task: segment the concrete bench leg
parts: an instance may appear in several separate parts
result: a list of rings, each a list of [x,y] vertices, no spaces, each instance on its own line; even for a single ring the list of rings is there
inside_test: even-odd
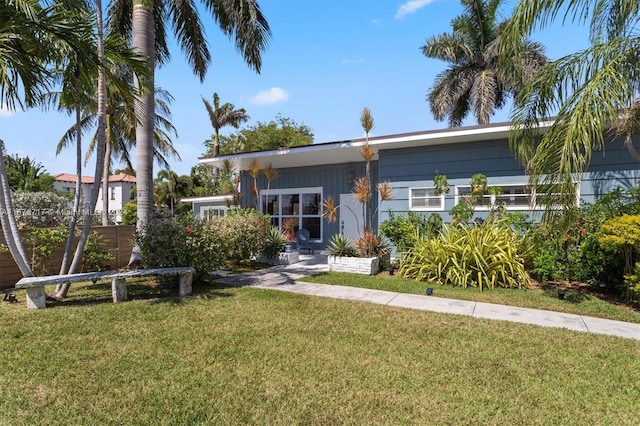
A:
[[[121,278],[112,278],[112,290],[113,302],[115,303],[127,300],[127,290],[125,282],[125,279]]]
[[[28,309],[41,309],[46,307],[46,297],[44,287],[31,287],[26,289],[26,300]]]
[[[192,278],[193,274],[191,273],[185,273],[180,275],[179,280],[179,297],[183,297],[192,293]]]

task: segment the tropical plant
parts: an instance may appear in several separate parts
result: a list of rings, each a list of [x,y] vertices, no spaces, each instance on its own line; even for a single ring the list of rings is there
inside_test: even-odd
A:
[[[352,242],[347,235],[339,233],[333,235],[330,239],[327,246],[327,251],[330,256],[335,256],[352,257],[356,255],[356,249]]]
[[[376,185],[376,189],[380,198],[380,202],[374,212],[371,205],[372,189],[370,163],[377,154],[377,150],[369,144],[369,132],[374,128],[374,120],[369,109],[365,107],[361,113],[360,118],[361,125],[365,133],[365,142],[357,148],[365,163],[365,175],[355,179],[352,194],[355,199],[362,207],[362,212],[361,217],[348,206],[344,205],[335,205],[334,201],[332,196],[328,196],[322,203],[323,209],[323,217],[330,222],[334,222],[337,218],[338,209],[345,206],[353,215],[356,221],[357,226],[361,235],[367,232],[372,232],[373,226],[373,219],[376,215],[383,201],[393,198],[393,189],[389,181],[380,182]],[[359,228],[359,216],[362,220],[363,226]]]
[[[488,124],[495,110],[503,107],[509,95],[515,95],[539,68],[547,61],[543,47],[522,37],[511,39],[511,44],[501,43],[502,32],[507,21],[498,22],[498,10],[503,0],[460,0],[465,12],[452,20],[452,32],[430,37],[422,48],[422,52],[426,57],[442,60],[450,64],[448,69],[438,74],[434,83],[427,96],[432,114],[439,121],[448,120],[450,128],[460,126],[469,114],[473,115],[478,124]],[[497,61],[500,53],[507,55],[516,66],[510,67],[503,66]],[[512,46],[517,44],[517,50]]]
[[[166,24],[171,22],[179,44],[185,52],[190,65],[197,76],[203,81],[211,58],[203,31],[194,2],[180,2],[175,0],[146,2],[136,1],[132,4],[127,0],[117,0],[112,2],[109,12],[111,25],[115,32],[132,38],[133,46],[146,61],[153,83],[156,64],[160,65],[167,62],[170,57],[167,40]],[[214,2],[204,2],[206,8],[225,35],[233,38],[236,46],[246,63],[258,73],[261,68],[261,54],[266,48],[270,35],[270,30],[267,22],[255,0],[219,0]],[[152,145],[154,124],[153,119],[155,110],[153,93],[143,93],[136,104],[136,115],[140,118],[136,128],[136,168],[138,196],[138,225],[141,229],[151,216],[153,207],[153,154]]]
[[[219,156],[220,152],[220,129],[227,126],[231,126],[237,129],[241,124],[249,120],[250,117],[247,114],[244,108],[235,109],[235,105],[228,103],[220,104],[219,94],[215,93],[213,95],[213,105],[203,97],[202,100],[206,109],[212,126],[214,130],[212,145],[213,151],[213,156]]]
[[[10,156],[6,156],[4,159],[8,177],[10,189],[14,191],[18,190],[32,192],[40,192],[53,190],[53,177],[47,173],[43,165],[39,162],[28,157],[21,157],[17,154]]]
[[[287,243],[289,241],[283,231],[277,227],[272,226],[266,229],[265,235],[265,239],[262,248],[261,252],[268,258],[277,258],[280,252],[284,251]]]
[[[442,175],[436,174],[438,175],[434,176],[433,183],[434,181],[435,194],[439,195],[444,194],[448,194],[450,190],[450,185],[446,176],[447,175]]]
[[[388,259],[391,252],[391,246],[389,240],[383,236],[379,236],[372,232],[366,231],[357,238],[354,244],[356,249],[356,253],[361,257],[377,257],[381,259]]]
[[[398,275],[415,280],[447,285],[466,287],[491,288],[501,287],[508,288],[527,288],[530,281],[518,251],[518,237],[510,227],[498,222],[487,221],[480,225],[446,227],[438,237],[425,239],[417,243],[402,259]]]
[[[54,227],[67,226],[73,214],[73,201],[67,196],[52,192],[21,192],[19,191],[12,194],[15,217],[18,223],[22,227],[28,226],[35,227]]]
[[[590,46],[583,50],[565,56],[546,65],[529,82],[516,99],[511,116],[512,122],[510,144],[518,159],[527,167],[532,185],[538,194],[547,196],[546,206],[562,206],[575,209],[576,189],[574,182],[577,176],[587,170],[594,150],[603,150],[611,135],[616,133],[626,137],[626,146],[634,158],[640,159],[629,137],[638,127],[638,113],[640,106],[638,95],[638,54],[640,50],[640,37],[637,31],[637,24],[640,17],[640,4],[635,0],[606,1],[602,0],[558,0],[552,1],[522,0],[517,3],[512,17],[505,29],[501,42],[502,52],[501,63],[510,67],[514,54],[518,56],[520,47],[512,43],[537,30],[542,30],[557,19],[588,25]],[[539,123],[555,115],[551,127],[542,133],[539,128]]]
[[[284,234],[287,239],[290,243],[296,239],[296,228],[299,224],[299,221],[297,217],[287,217],[282,220],[282,230]]]

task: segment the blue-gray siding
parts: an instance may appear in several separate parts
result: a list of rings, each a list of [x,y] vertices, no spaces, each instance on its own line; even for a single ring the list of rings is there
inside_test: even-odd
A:
[[[365,175],[365,162],[354,163],[329,165],[320,165],[312,167],[299,167],[278,169],[279,177],[269,183],[269,188],[273,190],[318,187],[323,187],[322,199],[332,196],[335,204],[339,204],[340,194],[353,192],[353,180]],[[256,200],[249,190],[253,185],[253,178],[244,171],[241,176],[241,186],[243,195],[242,206],[256,207]],[[338,221],[330,223],[323,218],[322,223],[322,238],[318,245],[324,246],[332,235],[340,232]],[[377,182],[378,178],[377,168],[377,161],[373,161],[370,166],[372,182]],[[261,191],[266,189],[268,182],[264,176],[260,175],[257,182],[258,187]],[[377,201],[374,200],[373,210],[377,205]]]

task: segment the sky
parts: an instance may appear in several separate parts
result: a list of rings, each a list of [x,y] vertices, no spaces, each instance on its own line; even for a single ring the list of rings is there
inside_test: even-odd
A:
[[[222,103],[230,102],[237,108],[245,108],[251,120],[243,126],[274,120],[278,114],[310,127],[314,134],[314,143],[348,140],[365,136],[359,121],[361,109],[370,108],[376,124],[369,136],[378,136],[447,128],[447,123],[434,121],[425,98],[437,75],[448,67],[446,63],[424,57],[420,49],[431,36],[451,31],[450,21],[463,11],[458,0],[259,0],[272,31],[272,40],[263,55],[262,71],[258,74],[247,67],[229,39],[223,35],[205,11],[201,16],[213,59],[203,83],[192,73],[179,47],[171,40],[171,62],[156,71],[156,85],[166,90],[173,96],[171,121],[178,132],[172,141],[182,160],[170,160],[171,169],[181,175],[188,174],[205,150],[203,142],[211,137],[213,130],[201,98],[212,100],[214,91],[218,93]],[[7,154],[25,156],[42,164],[49,174],[75,173],[75,148],[69,147],[56,157],[56,145],[66,130],[73,125],[74,117],[56,112],[35,110],[10,112],[0,107],[0,139],[4,140]],[[587,47],[587,30],[576,25],[557,23],[533,34],[532,39],[545,45],[547,57],[554,59]],[[492,116],[492,122],[509,121],[509,105]],[[509,17],[516,0],[506,0],[501,11],[503,17]],[[82,174],[93,175],[95,164],[90,161]],[[233,133],[235,129],[226,127],[221,134]],[[474,125],[473,120],[468,120],[465,125]],[[154,175],[160,169],[155,164]]]

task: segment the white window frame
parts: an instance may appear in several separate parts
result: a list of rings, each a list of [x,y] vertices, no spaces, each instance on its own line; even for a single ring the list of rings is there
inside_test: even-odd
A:
[[[221,217],[225,215],[228,209],[227,207],[223,206],[204,206],[200,208],[200,214],[201,218],[208,222],[211,218],[217,216]],[[214,213],[216,214],[211,214]]]
[[[278,189],[260,190],[260,211],[264,214],[269,214],[263,210],[263,197],[290,195],[298,195],[300,200],[301,201],[304,194],[320,194],[320,203],[324,200],[323,187],[302,187],[300,188],[290,188]],[[320,228],[320,237],[312,240],[315,242],[323,242],[323,236],[324,225],[323,216],[323,210],[322,203],[318,207],[318,214],[303,214],[302,210],[303,204],[302,202],[298,202],[298,211],[296,215],[282,215],[282,203],[281,198],[278,198],[278,213],[269,216],[278,218],[278,223],[282,226],[283,217],[285,218],[294,216],[298,216],[299,226],[301,228],[302,218],[319,218]]]
[[[409,210],[414,211],[444,211],[445,203],[445,194],[438,194],[428,195],[424,197],[414,197],[414,191],[419,191],[423,190],[430,191],[435,191],[436,188],[432,186],[428,186],[424,187],[409,187]],[[414,206],[413,204],[415,198],[434,199],[438,199],[440,204],[439,207],[421,206]]]
[[[545,209],[545,205],[536,203],[536,195],[534,191],[531,191],[528,195],[529,201],[527,205],[507,205],[505,210],[512,211],[520,211],[543,210]],[[475,211],[489,211],[496,202],[503,194],[496,195],[490,194],[485,194],[483,197],[488,200],[488,204],[474,206]],[[471,185],[455,185],[455,203],[456,205],[460,203],[463,196],[468,194],[460,195],[460,188],[469,189]],[[506,183],[504,184],[489,185],[491,186],[503,188],[508,187],[522,187],[526,188],[530,185],[526,183]],[[576,206],[579,206],[580,196],[580,183],[576,181]],[[516,197],[522,194],[515,194]]]

